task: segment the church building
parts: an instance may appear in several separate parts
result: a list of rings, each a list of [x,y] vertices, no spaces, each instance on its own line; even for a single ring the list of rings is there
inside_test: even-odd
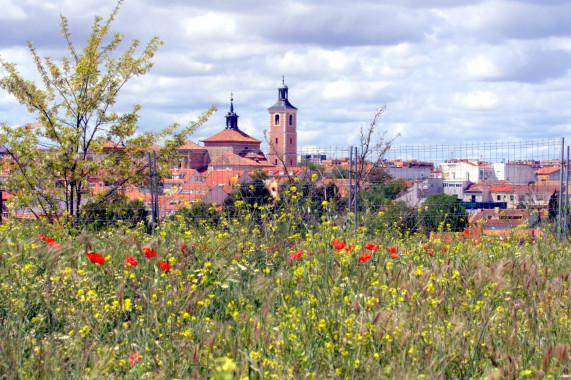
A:
[[[297,117],[297,108],[292,105],[288,99],[288,88],[282,77],[282,84],[278,90],[278,99],[275,104],[268,108],[269,114],[269,159],[270,163],[277,166],[297,167],[297,133],[296,129]]]
[[[297,110],[288,100],[288,89],[282,78],[282,84],[278,90],[278,100],[269,110],[270,123],[269,128],[269,160],[260,148],[262,141],[250,136],[238,128],[238,115],[234,112],[233,96],[231,96],[230,109],[226,116],[226,128],[214,135],[202,140],[203,146],[188,141],[178,149],[182,159],[179,167],[183,169],[212,170],[251,170],[277,166],[295,167],[297,163],[297,134],[296,130]]]

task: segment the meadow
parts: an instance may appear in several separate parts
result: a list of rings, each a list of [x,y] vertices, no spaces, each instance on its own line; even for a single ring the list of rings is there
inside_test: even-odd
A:
[[[568,378],[571,372],[570,284],[571,259],[569,243],[556,240],[550,233],[533,241],[472,239],[469,230],[457,231],[451,243],[427,239],[424,234],[404,234],[380,222],[373,220],[358,228],[325,213],[318,224],[309,229],[295,213],[256,206],[256,218],[248,208],[218,225],[189,226],[182,217],[167,220],[151,235],[142,224],[134,227],[121,224],[98,231],[82,231],[39,223],[8,222],[0,227],[0,378],[111,378],[136,379],[153,378],[278,379],[333,378],[361,379],[384,378],[414,379],[451,378]]]

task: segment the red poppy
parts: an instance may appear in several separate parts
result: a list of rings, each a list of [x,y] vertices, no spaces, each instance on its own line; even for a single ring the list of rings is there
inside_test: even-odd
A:
[[[105,262],[105,258],[98,253],[93,253],[87,252],[86,254],[90,261],[95,264],[100,264],[98,265],[103,266]]]
[[[184,243],[183,245],[182,243],[181,248],[182,253],[186,253],[186,248]]]
[[[151,250],[151,248],[149,248],[145,247],[144,249],[143,247],[143,253],[146,258],[151,258],[155,256],[157,256],[157,252],[155,250]]]
[[[442,250],[443,252],[447,252],[447,248],[445,247],[443,247]]]
[[[202,246],[201,244],[201,249],[204,251],[206,251],[207,246],[204,244]]]
[[[132,368],[139,360],[140,362],[141,358],[139,357],[139,353],[140,352],[136,351],[134,353],[129,356],[128,361]]]
[[[397,253],[397,249],[393,246],[389,246],[391,247],[388,247],[388,252],[392,255],[396,254]]]
[[[134,258],[131,256],[127,256],[124,264],[129,267],[134,267],[138,265],[138,261]]]
[[[370,243],[367,243],[365,246],[366,249],[373,251],[373,252],[378,250],[379,249],[379,245],[374,244]]]
[[[172,266],[165,261],[159,261],[158,264],[159,268],[163,271],[165,272],[169,272]]]
[[[61,248],[61,245],[56,242],[55,241],[55,240],[51,238],[47,238],[46,240],[46,244],[49,246],[54,246],[56,248]]]
[[[372,257],[371,253],[367,252],[365,252],[360,255],[359,265],[366,261],[368,261]]]
[[[301,258],[302,252],[301,248],[300,250],[290,255],[289,254],[289,259],[293,260],[296,259]]]
[[[465,229],[463,232],[463,233],[465,236],[469,236],[470,235],[470,231],[469,229]]]
[[[240,256],[239,255],[235,255],[235,258],[233,258],[237,261],[239,261],[240,260]]]
[[[337,240],[332,240],[332,244],[335,249],[337,250],[341,250],[347,247],[345,243],[343,241]]]
[[[42,241],[46,241],[46,237],[41,233],[40,232],[39,237]]]
[[[394,259],[398,259],[399,257],[399,255],[395,253],[391,253],[391,258]]]

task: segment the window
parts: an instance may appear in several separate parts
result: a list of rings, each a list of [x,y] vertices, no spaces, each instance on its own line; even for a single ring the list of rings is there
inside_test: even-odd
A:
[[[292,144],[292,138],[290,138],[290,144]]]
[[[497,201],[500,201],[501,200],[501,196],[499,195],[497,195]]]
[[[274,123],[275,125],[279,125],[279,114],[275,114]]]
[[[275,159],[275,165],[277,165],[277,159]]]
[[[275,139],[275,144],[278,144],[278,138]]]
[[[289,125],[291,126],[293,123],[293,115],[290,114],[289,117]]]

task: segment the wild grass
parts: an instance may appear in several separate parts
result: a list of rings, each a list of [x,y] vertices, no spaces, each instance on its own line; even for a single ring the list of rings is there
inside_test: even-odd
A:
[[[172,378],[262,379],[339,378],[361,379],[382,378],[563,378],[571,373],[569,349],[571,344],[570,297],[571,250],[568,243],[560,242],[548,235],[533,242],[485,240],[475,243],[458,232],[453,244],[426,240],[422,235],[406,236],[339,224],[327,213],[317,228],[307,229],[297,214],[283,210],[275,214],[263,209],[257,213],[262,225],[253,224],[247,210],[217,227],[190,228],[177,219],[164,223],[154,236],[138,228],[118,227],[103,231],[70,234],[68,230],[39,224],[8,223],[0,229],[0,373],[7,378]],[[95,252],[106,258],[103,265],[91,262],[86,252]],[[157,256],[145,258],[143,247],[157,251]],[[349,247],[338,250],[331,242],[338,239]],[[127,255],[137,260],[138,266],[126,266]],[[173,266],[164,272],[158,264],[162,260]],[[367,251],[366,243],[379,244],[379,250]],[[372,253],[368,261],[359,260],[363,251]],[[40,234],[62,245],[46,244]],[[397,258],[387,251],[394,245]]]

